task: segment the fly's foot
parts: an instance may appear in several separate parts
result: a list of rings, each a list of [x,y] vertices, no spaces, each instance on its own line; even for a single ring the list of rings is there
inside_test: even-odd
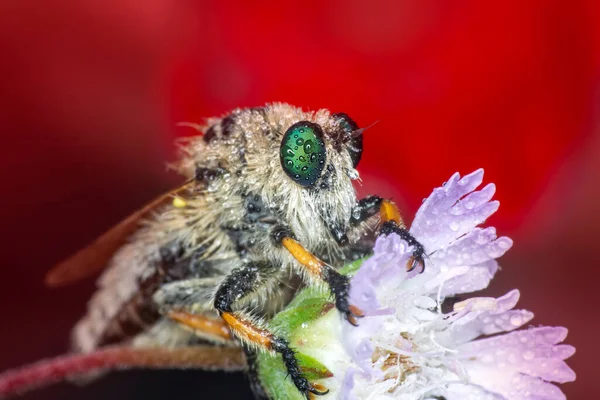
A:
[[[323,272],[323,277],[329,286],[330,290],[334,297],[336,307],[338,310],[350,324],[357,326],[357,318],[360,318],[364,316],[363,312],[357,307],[349,304],[348,298],[349,294],[350,284],[349,278],[332,269],[328,269]]]
[[[309,388],[309,393],[307,397],[311,400],[317,398],[314,396],[321,396],[325,395],[329,393],[329,390],[324,386],[320,384],[312,384],[310,390]]]
[[[412,256],[407,263],[407,271],[410,272],[419,267],[419,274],[425,271],[425,264],[424,260],[425,254],[425,250],[422,244],[416,240],[412,234],[407,229],[399,227],[394,221],[387,221],[382,224],[379,235],[387,235],[394,233],[398,235],[402,239],[407,242],[408,245],[413,247],[413,252]]]
[[[312,384],[302,375],[294,350],[291,348],[286,340],[277,337],[272,343],[272,349],[281,354],[285,366],[292,381],[298,390],[305,395],[308,400],[314,395],[318,396],[327,394],[329,391],[323,385],[317,384]]]

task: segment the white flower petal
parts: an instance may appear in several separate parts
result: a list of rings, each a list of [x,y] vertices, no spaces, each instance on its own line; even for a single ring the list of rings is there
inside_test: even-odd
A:
[[[441,314],[441,304],[447,296],[485,289],[499,268],[496,260],[513,245],[509,238],[496,236],[495,228],[475,228],[498,209],[498,202],[490,201],[495,191],[495,185],[487,185],[482,190],[473,192],[482,183],[483,169],[461,178],[455,173],[444,187],[435,189],[417,213],[411,232],[424,246],[428,255],[424,273],[406,272],[406,264],[413,249],[395,233],[377,239],[373,256],[366,261],[352,279],[349,298],[351,303],[364,311],[367,316],[359,320],[359,327],[342,324],[340,341],[345,351],[338,361],[326,364],[334,374],[331,388],[341,388],[336,396],[341,399],[394,399],[411,400],[432,399],[442,395],[446,400],[505,400],[564,399],[564,394],[552,382],[567,382],[575,379],[575,374],[564,361],[574,353],[574,347],[560,344],[566,337],[567,329],[559,327],[545,327],[516,331],[533,318],[533,313],[526,310],[514,310],[519,298],[519,290],[514,290],[499,298],[486,297],[472,298],[455,304],[454,312]]]
[[[475,265],[493,259],[501,257],[512,245],[512,240],[506,237],[497,238],[495,228],[491,227],[486,229],[476,228],[474,229],[444,249],[438,250],[431,255],[430,259],[438,265]]]
[[[484,221],[497,210],[499,202],[489,202],[495,191],[495,186],[490,184],[478,192],[470,193],[481,184],[483,177],[483,170],[481,169],[460,179],[458,172],[452,176],[445,186],[435,189],[425,201],[417,213],[412,225],[410,231],[423,245],[429,254],[438,249],[442,249]],[[470,194],[461,200],[465,195]]]
[[[504,396],[491,392],[482,387],[474,385],[459,384],[449,384],[446,389],[435,393],[437,396],[445,398],[447,400],[507,400]]]
[[[441,287],[440,293],[442,297],[451,296],[457,294],[478,291],[486,288],[498,269],[498,263],[494,260],[489,260],[481,264],[467,267],[462,266],[459,268],[464,268],[464,272],[458,275],[444,281]],[[457,267],[453,267],[453,270],[457,270]]]

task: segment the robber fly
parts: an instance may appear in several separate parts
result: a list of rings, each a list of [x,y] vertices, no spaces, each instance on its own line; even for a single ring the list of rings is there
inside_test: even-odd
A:
[[[187,179],[182,186],[156,199],[106,233],[89,246],[57,266],[47,277],[49,285],[61,285],[80,279],[106,267],[98,283],[98,289],[90,301],[87,315],[74,327],[73,348],[84,355],[117,344],[124,344],[133,349],[175,349],[172,357],[163,355],[159,364],[174,366],[182,353],[175,350],[211,343],[225,348],[242,344],[249,352],[266,351],[280,355],[295,386],[306,396],[326,393],[326,388],[308,381],[301,372],[294,351],[285,339],[268,330],[265,321],[284,306],[300,286],[318,284],[328,287],[337,310],[350,324],[357,324],[362,312],[348,302],[349,280],[335,270],[351,260],[365,255],[371,247],[363,238],[381,220],[379,234],[397,233],[414,246],[414,254],[407,268],[424,267],[424,249],[407,231],[394,204],[375,195],[357,200],[352,181],[360,178],[356,168],[361,158],[363,147],[363,131],[347,114],[326,111],[306,112],[286,104],[272,104],[259,108],[237,109],[221,118],[208,119],[206,126],[191,125],[199,134],[180,143],[181,157],[173,167]]]

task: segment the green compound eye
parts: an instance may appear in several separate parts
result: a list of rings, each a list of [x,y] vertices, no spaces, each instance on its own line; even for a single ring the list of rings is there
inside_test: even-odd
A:
[[[319,125],[306,121],[302,121],[292,125],[286,132],[282,140],[280,151],[280,159],[282,167],[286,174],[296,183],[304,187],[309,187],[313,186],[319,177],[325,165],[326,155],[325,145],[323,139],[323,131]]]

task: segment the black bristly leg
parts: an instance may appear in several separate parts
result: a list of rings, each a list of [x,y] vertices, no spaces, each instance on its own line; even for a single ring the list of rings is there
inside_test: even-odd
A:
[[[273,284],[278,272],[273,266],[265,262],[248,262],[238,268],[233,269],[220,285],[214,297],[214,307],[220,312],[231,312],[233,305],[244,297],[264,288],[266,285]]]
[[[393,220],[384,220],[377,235],[388,235],[391,233],[396,233],[402,239],[406,241],[408,245],[413,246],[413,254],[410,267],[406,268],[409,272],[415,269],[419,265],[423,266],[420,272],[423,272],[425,267],[424,256],[425,258],[425,250],[422,244],[416,240],[412,234],[407,229],[401,218],[397,221]],[[391,207],[397,212],[394,204],[378,196],[367,196],[359,201],[353,210],[350,225],[355,226],[363,222],[380,212],[383,206]]]
[[[406,241],[408,245],[413,247],[413,251],[412,260],[409,260],[410,265],[407,269],[408,272],[414,270],[417,266],[422,265],[420,273],[424,272],[425,264],[424,260],[425,252],[423,245],[415,239],[413,235],[406,229],[398,226],[394,221],[387,221],[382,224],[378,235],[388,235],[391,233],[395,233],[402,239]]]
[[[341,274],[329,266],[326,266],[321,273],[323,279],[328,285],[334,297],[337,310],[341,313],[350,324],[357,326],[356,318],[360,318],[364,316],[358,308],[350,305],[348,299],[350,287],[350,282],[349,277]]]
[[[261,348],[268,351],[272,351],[280,354],[290,377],[298,390],[308,398],[310,393],[317,395],[323,395],[328,392],[320,385],[313,385],[303,376],[294,351],[286,340],[275,335],[262,325],[262,322],[252,317],[247,313],[233,308],[235,303],[259,289],[263,288],[267,280],[272,280],[276,275],[277,270],[267,263],[249,263],[242,267],[233,270],[221,284],[214,297],[214,306],[233,332],[244,344],[253,348]]]

